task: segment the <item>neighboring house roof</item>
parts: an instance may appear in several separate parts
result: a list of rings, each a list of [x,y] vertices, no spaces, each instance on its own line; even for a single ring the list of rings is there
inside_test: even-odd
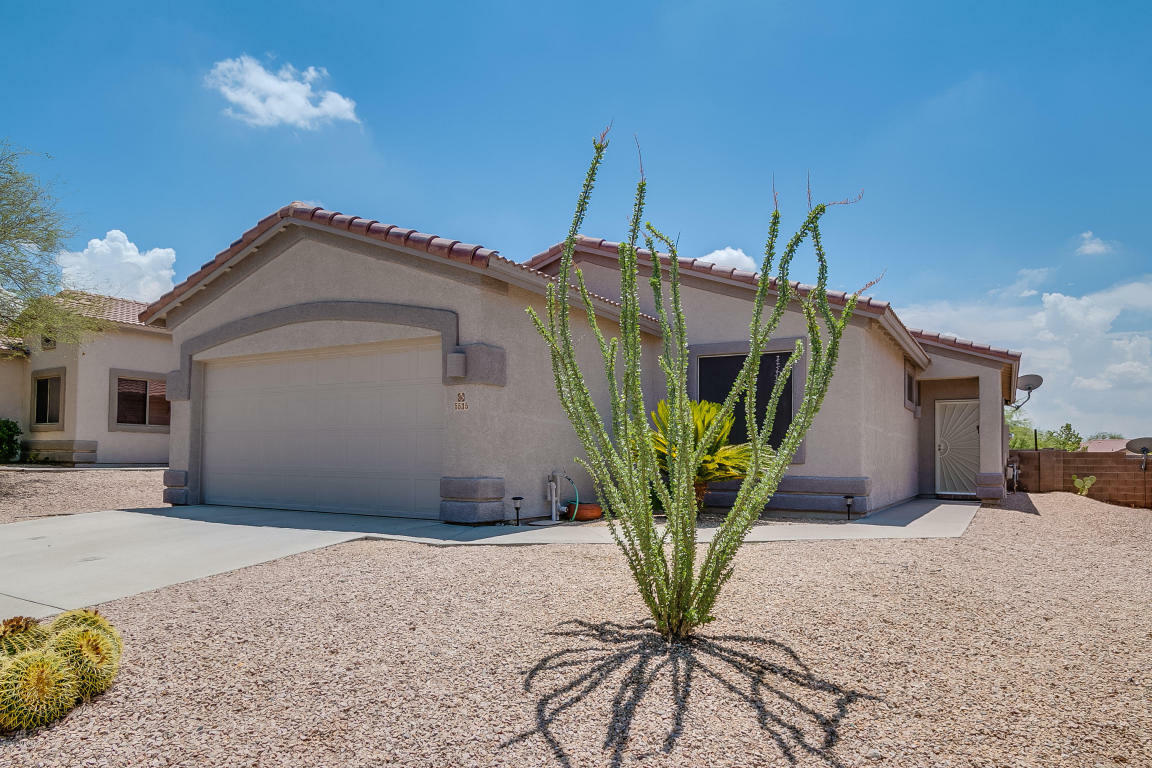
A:
[[[0,359],[6,357],[27,356],[28,350],[22,339],[0,335]]]
[[[1092,452],[1127,452],[1126,445],[1128,441],[1122,438],[1117,439],[1111,438],[1109,439],[1102,439],[1088,440],[1080,446],[1085,450]]]
[[[123,324],[142,326],[146,325],[140,319],[141,312],[149,306],[147,302],[142,302],[134,300],[80,291],[65,291],[60,294],[67,298],[75,299],[74,304],[79,312],[88,316]]]
[[[481,246],[355,216],[348,215],[299,202],[292,202],[260,220],[257,224],[186,279],[151,304],[142,307],[138,314],[140,324],[150,324],[169,308],[210,280],[235,259],[241,258],[259,241],[285,223],[299,223],[331,229],[377,240],[395,247],[412,249],[450,261],[485,270],[493,268],[507,278],[514,275],[525,276],[535,284],[553,282],[555,278],[527,265],[509,260],[499,255],[497,251]],[[606,297],[594,295],[596,301],[619,308],[622,304]],[[656,323],[656,318],[645,315],[649,323]]]

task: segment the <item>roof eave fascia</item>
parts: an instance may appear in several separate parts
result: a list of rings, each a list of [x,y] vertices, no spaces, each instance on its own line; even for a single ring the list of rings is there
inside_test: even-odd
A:
[[[886,332],[895,339],[902,349],[916,365],[922,369],[926,369],[931,362],[931,358],[920,342],[910,333],[889,305],[882,311],[877,319]]]

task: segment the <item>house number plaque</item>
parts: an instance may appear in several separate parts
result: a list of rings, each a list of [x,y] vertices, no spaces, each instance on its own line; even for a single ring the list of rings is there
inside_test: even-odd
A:
[[[468,403],[466,399],[466,394],[463,392],[458,392],[456,398],[454,405],[454,411],[464,411],[468,410]]]

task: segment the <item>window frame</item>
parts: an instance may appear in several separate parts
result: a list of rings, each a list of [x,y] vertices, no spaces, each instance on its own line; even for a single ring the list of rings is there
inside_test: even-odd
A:
[[[794,419],[802,401],[806,385],[809,351],[807,338],[800,336],[774,337],[759,351],[763,354],[769,354],[793,351],[797,341],[801,341],[803,349],[801,358],[792,371],[791,404],[791,414]],[[688,394],[693,399],[699,399],[699,358],[704,357],[747,355],[749,351],[748,341],[695,344],[689,345],[688,378]],[[801,442],[794,454],[791,465],[805,464],[807,436]]]
[[[62,367],[34,370],[30,375],[29,414],[28,423],[30,432],[55,432],[64,431],[66,427],[67,410],[66,406],[67,398],[67,367]],[[36,420],[38,382],[42,379],[58,378],[60,382],[59,387],[59,398],[58,421],[39,423]]]
[[[118,418],[118,383],[120,379],[127,379],[167,382],[167,374],[155,372],[121,369],[109,369],[108,432],[170,433],[170,425],[119,423]],[[145,397],[145,417],[147,421],[147,409],[150,396],[146,388]]]
[[[905,358],[902,381],[902,386],[904,407],[915,414],[919,415],[920,400],[919,387],[918,388],[919,380],[916,374],[916,369],[913,363],[909,360]],[[911,377],[913,399],[908,399],[909,383],[909,377]]]

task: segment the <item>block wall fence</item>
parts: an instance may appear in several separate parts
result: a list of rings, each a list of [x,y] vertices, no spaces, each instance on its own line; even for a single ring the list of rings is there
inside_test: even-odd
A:
[[[1088,493],[1088,497],[1109,503],[1133,507],[1152,508],[1152,456],[1145,471],[1141,471],[1141,456],[1119,452],[1073,452],[1054,450],[1011,450],[1008,463],[1015,463],[1020,467],[1018,489],[1029,492],[1063,491],[1076,492],[1072,476],[1096,476],[1096,481]]]

